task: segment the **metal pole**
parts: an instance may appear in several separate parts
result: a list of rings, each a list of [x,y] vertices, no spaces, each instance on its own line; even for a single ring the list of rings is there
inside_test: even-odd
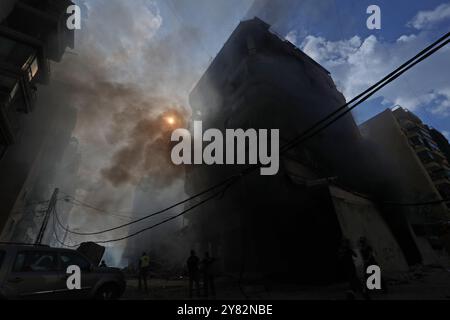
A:
[[[59,190],[57,187],[54,191],[50,201],[44,218],[38,235],[35,244],[37,245],[41,245],[44,236],[48,223],[50,216],[55,206],[57,201],[57,197],[59,192]]]
[[[67,224],[66,228],[62,242],[64,244],[66,243],[66,239],[68,235],[68,231],[70,226],[68,225]]]

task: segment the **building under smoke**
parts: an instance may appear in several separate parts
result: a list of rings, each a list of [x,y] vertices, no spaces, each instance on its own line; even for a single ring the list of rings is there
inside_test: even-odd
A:
[[[208,250],[218,257],[223,271],[248,275],[283,276],[295,277],[304,281],[332,281],[341,277],[338,253],[341,239],[346,236],[355,244],[362,235],[370,240],[384,265],[391,271],[404,271],[407,267],[406,260],[379,207],[362,196],[347,191],[339,185],[356,186],[354,177],[363,174],[364,165],[351,165],[350,160],[359,163],[364,159],[361,149],[362,138],[350,113],[334,125],[283,155],[279,173],[271,178],[253,174],[242,179],[223,194],[222,198],[208,203],[188,218],[188,243],[201,252]],[[338,92],[328,71],[289,42],[272,33],[269,25],[256,18],[241,23],[233,33],[191,94],[191,103],[195,120],[202,120],[204,128],[235,129],[261,128],[280,129],[282,145],[343,105],[346,99]],[[191,195],[244,168],[237,166],[196,166],[187,170],[186,190]]]
[[[71,132],[75,124],[76,112],[73,108],[52,109],[59,102],[39,101],[37,92],[39,84],[47,84],[50,78],[50,61],[60,61],[67,47],[74,47],[74,31],[66,28],[67,7],[73,3],[67,0],[29,0],[11,1],[1,2],[0,25],[0,213],[0,229],[10,236],[18,222],[10,217],[11,212],[17,210],[21,211],[20,217],[31,207],[30,203],[36,202],[40,195],[36,195],[32,190],[39,190],[41,194],[46,189],[39,185],[39,175],[48,183],[50,174],[56,165],[55,161],[62,155],[71,138]],[[58,117],[62,121],[59,126],[54,122]],[[42,110],[34,110],[36,105],[40,106]],[[4,228],[8,219],[8,227]],[[9,236],[3,240],[11,240]]]
[[[400,207],[393,202],[414,203],[441,199],[433,183],[419,163],[411,164],[407,156],[379,142],[384,138],[396,140],[392,137],[376,136],[376,132],[381,134],[389,124],[379,123],[378,131],[372,130],[370,121],[362,126],[364,138],[350,113],[333,125],[282,155],[279,174],[272,177],[261,177],[256,173],[245,177],[224,192],[221,198],[207,203],[187,218],[185,247],[191,246],[200,252],[209,251],[218,258],[223,271],[248,276],[286,276],[304,281],[333,281],[342,277],[338,253],[341,240],[347,237],[355,247],[361,237],[369,240],[385,273],[405,272],[412,264],[437,262],[427,235],[420,231],[446,217],[445,206]],[[329,72],[297,48],[270,31],[270,26],[257,18],[240,23],[192,92],[190,100],[195,120],[202,120],[204,129],[213,128],[226,129],[249,128],[280,129],[281,146],[346,103],[345,98],[336,88]],[[203,166],[188,167],[185,190],[191,195],[242,170],[239,166]]]

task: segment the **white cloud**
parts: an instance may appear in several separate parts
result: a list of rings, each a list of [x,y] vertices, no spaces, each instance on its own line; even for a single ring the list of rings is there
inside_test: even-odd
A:
[[[444,131],[440,132],[448,139],[446,140],[450,140],[450,132],[448,131]]]
[[[322,37],[307,36],[301,45],[302,50],[330,71],[338,87],[349,100],[381,79],[432,42],[424,32],[417,35],[403,35],[395,43],[383,42],[372,35],[364,39],[356,36],[347,40],[329,41]],[[443,117],[450,116],[450,86],[449,75],[445,70],[450,69],[450,62],[448,58],[450,48],[446,47],[431,57],[403,75],[380,91],[375,97],[382,97],[387,107],[398,104],[412,110],[422,107],[426,107],[435,114]]]
[[[286,35],[285,39],[290,42],[296,46],[298,45],[297,42],[298,37],[297,36],[297,31],[291,30],[293,31],[291,31]]]
[[[413,41],[417,39],[417,36],[414,34],[410,34],[412,35],[404,35],[400,36],[397,40],[397,42],[408,42]]]
[[[450,18],[450,4],[446,3],[440,5],[432,10],[426,11],[422,11],[418,12],[416,16],[407,24],[407,25],[419,30],[428,28],[442,21]]]

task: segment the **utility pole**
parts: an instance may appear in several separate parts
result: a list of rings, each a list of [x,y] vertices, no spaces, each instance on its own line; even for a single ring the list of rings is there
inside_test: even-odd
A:
[[[66,228],[62,242],[64,244],[66,243],[66,239],[68,235],[68,231],[70,226],[68,225],[67,224]]]
[[[57,201],[57,197],[59,192],[59,188],[56,188],[53,193],[51,198],[45,215],[38,235],[36,240],[35,245],[41,245],[50,217],[51,213],[52,213]]]

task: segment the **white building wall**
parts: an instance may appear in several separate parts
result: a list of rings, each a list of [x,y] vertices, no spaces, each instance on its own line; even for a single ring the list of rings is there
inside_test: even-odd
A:
[[[377,262],[379,263],[382,270],[389,273],[406,272],[409,270],[408,265],[401,249],[388,226],[383,219],[380,213],[371,201],[362,198],[338,188],[330,186],[330,192],[339,222],[342,229],[343,236],[350,240],[356,252],[358,242],[361,237],[365,237],[373,248]]]

